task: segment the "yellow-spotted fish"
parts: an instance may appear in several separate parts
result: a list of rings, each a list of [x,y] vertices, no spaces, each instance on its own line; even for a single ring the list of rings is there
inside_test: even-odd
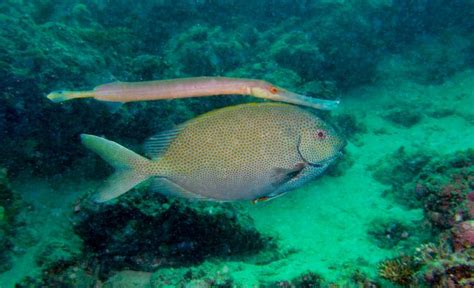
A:
[[[84,145],[115,167],[116,171],[99,189],[94,201],[103,202],[119,196],[147,179],[153,179],[152,187],[165,195],[222,201],[270,199],[296,188],[321,174],[340,154],[345,143],[329,125],[311,113],[298,107],[286,104],[270,103],[252,103],[223,108],[205,114],[183,124],[175,130],[166,132],[151,138],[145,145],[152,159],[143,157],[114,142],[96,136],[83,134],[81,138]]]

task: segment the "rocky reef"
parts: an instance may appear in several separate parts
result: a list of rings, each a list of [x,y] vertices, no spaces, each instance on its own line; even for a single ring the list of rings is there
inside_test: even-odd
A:
[[[309,288],[310,287],[320,287],[324,284],[324,280],[318,275],[315,273],[308,271],[293,279],[286,281],[280,281],[272,284],[267,287],[280,287],[284,288],[299,287]]]
[[[413,207],[419,207],[423,209],[427,220],[431,228],[443,231],[452,228],[455,224],[472,218],[472,211],[470,211],[469,193],[474,189],[474,150],[461,151],[449,156],[431,158],[430,153],[422,152],[416,152],[410,153],[401,148],[391,156],[381,161],[382,165],[374,172],[374,176],[383,183],[390,184],[392,188],[386,192],[387,196],[394,197],[403,204]],[[389,178],[383,175],[390,175]],[[389,168],[389,173],[385,170]]]
[[[11,253],[15,246],[12,240],[16,229],[19,225],[17,217],[18,212],[21,207],[21,204],[19,196],[11,187],[7,175],[6,169],[0,167],[0,273],[8,270],[11,266]]]
[[[75,216],[74,224],[76,232],[84,240],[84,244],[87,250],[95,254],[101,266],[101,273],[106,273],[110,270],[119,270],[127,267],[142,271],[154,271],[157,267],[199,263],[210,257],[229,257],[235,255],[253,254],[266,248],[271,249],[271,238],[262,235],[252,227],[251,221],[230,205],[197,202],[190,205],[184,200],[172,200],[156,194],[143,192],[145,196],[141,197],[140,193],[133,193],[124,197],[118,203],[98,208],[93,206],[82,206]]]
[[[121,272],[129,270],[142,271],[140,275],[155,275],[155,283],[164,283],[169,280],[184,283],[194,280],[216,282],[218,277],[210,277],[205,271],[197,270],[177,278],[174,272],[167,276],[166,269],[195,265],[214,259],[236,259],[253,261],[278,257],[276,242],[269,236],[260,234],[253,226],[251,219],[230,204],[198,202],[166,198],[155,193],[142,190],[128,193],[111,204],[98,205],[85,199],[73,207],[72,223],[76,235],[72,235],[67,243],[53,242],[43,246],[35,256],[36,261],[43,271],[40,278],[25,278],[19,287],[49,287],[57,285],[75,286],[96,283],[121,281]]]
[[[376,179],[392,185],[392,189],[386,192],[387,196],[393,195],[406,205],[423,209],[426,221],[420,226],[436,241],[425,239],[427,243],[415,249],[405,249],[406,254],[394,259],[388,259],[380,264],[380,276],[402,286],[412,285],[426,287],[471,287],[474,283],[474,209],[474,191],[474,150],[470,149],[446,156],[429,159],[425,153],[407,153],[403,150],[399,150],[390,157],[384,160],[387,164],[374,172]],[[391,176],[390,180],[381,176],[386,168],[390,166]],[[388,245],[394,241],[392,237],[388,237],[384,242]]]

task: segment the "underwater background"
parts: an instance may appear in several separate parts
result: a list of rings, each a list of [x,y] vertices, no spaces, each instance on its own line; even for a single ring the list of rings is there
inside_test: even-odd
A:
[[[0,8],[0,287],[474,287],[474,1],[468,0],[243,1],[223,0],[168,1],[42,0],[34,1],[2,0]],[[334,111],[313,111],[342,133],[348,142],[343,155],[323,176],[281,198],[255,205],[249,202],[215,203],[168,198],[139,187],[106,205],[93,205],[85,201],[113,169],[79,143],[80,133],[102,135],[143,154],[142,143],[153,134],[212,110],[240,103],[261,101],[251,97],[231,96],[129,103],[113,114],[103,104],[91,99],[54,104],[44,97],[54,89],[87,90],[101,84],[116,81],[142,81],[198,76],[223,76],[262,79],[299,93],[325,99],[341,99],[341,104]]]

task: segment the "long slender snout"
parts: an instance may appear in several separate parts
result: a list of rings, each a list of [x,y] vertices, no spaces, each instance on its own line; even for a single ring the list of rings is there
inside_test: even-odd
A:
[[[287,90],[283,90],[277,94],[282,99],[279,101],[285,101],[294,104],[306,106],[321,110],[331,110],[336,109],[340,102],[339,100],[330,100],[314,98],[307,96],[299,94]]]

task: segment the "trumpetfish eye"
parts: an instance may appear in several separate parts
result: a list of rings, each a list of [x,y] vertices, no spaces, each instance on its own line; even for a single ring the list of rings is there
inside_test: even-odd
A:
[[[269,90],[272,94],[276,94],[278,91],[278,89],[276,87],[272,86],[272,88],[271,86]]]

